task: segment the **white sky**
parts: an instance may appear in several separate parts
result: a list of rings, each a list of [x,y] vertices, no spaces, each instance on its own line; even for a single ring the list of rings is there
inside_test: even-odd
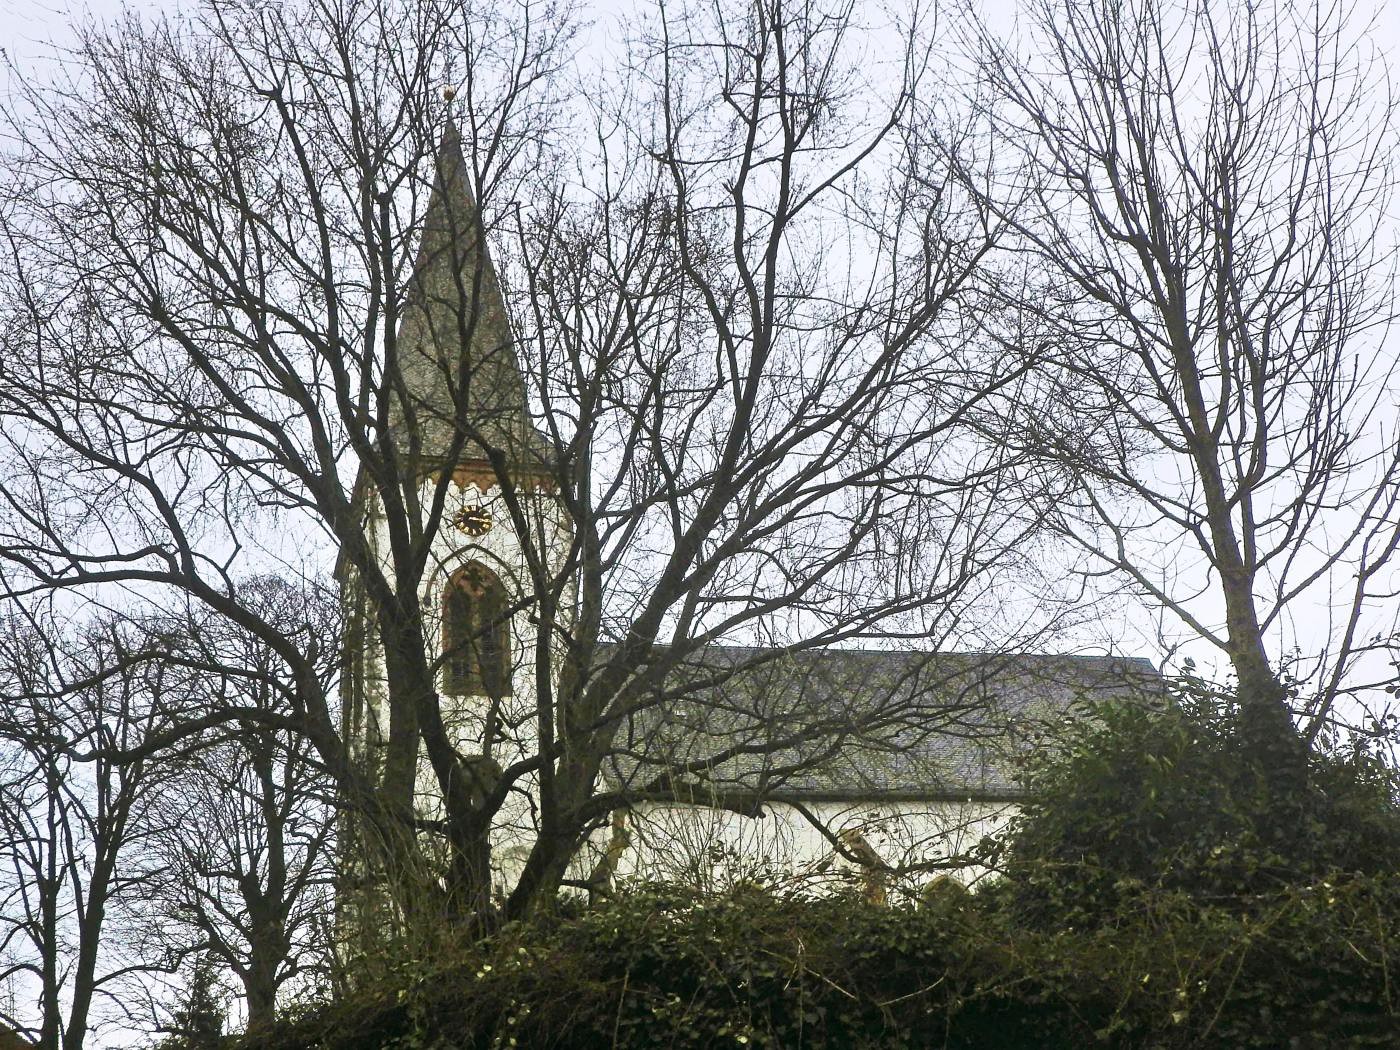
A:
[[[0,46],[11,64],[8,71],[0,70],[0,92],[7,91],[11,76],[31,77],[44,75],[44,68],[71,38],[70,23],[87,11],[100,18],[111,18],[127,7],[154,13],[163,10],[176,14],[182,7],[194,7],[190,0],[0,0]],[[1339,0],[1344,4],[1352,2],[1355,8],[1354,25],[1360,26],[1373,13],[1370,38],[1383,62],[1393,70],[1391,82],[1400,85],[1400,0]],[[618,35],[612,28],[634,8],[652,6],[647,0],[581,0],[582,5],[597,19],[597,31],[592,37],[594,47],[606,48]],[[1017,0],[979,0],[983,10],[994,23],[1010,24],[1020,4]],[[1143,625],[1143,655],[1150,655],[1153,625]],[[1197,651],[1198,658],[1213,658],[1213,650]],[[1304,625],[1294,625],[1302,636],[1309,633]],[[958,0],[945,0],[948,9],[958,6]],[[1129,651],[1139,649],[1126,640]],[[1223,0],[1229,4],[1244,0]],[[1400,339],[1394,332],[1391,339]]]
[[[179,10],[183,0],[74,0],[0,0],[0,47],[21,64],[45,51],[44,44],[49,41],[63,42],[73,12],[91,11],[101,17],[111,16],[126,7],[142,10]],[[1375,12],[1373,39],[1395,66],[1400,60],[1400,0],[1340,0],[1342,4],[1352,3],[1359,17],[1370,10]],[[582,5],[604,22],[636,6],[646,0],[581,0]],[[995,20],[1011,16],[1019,5],[1016,0],[981,0],[980,6]]]

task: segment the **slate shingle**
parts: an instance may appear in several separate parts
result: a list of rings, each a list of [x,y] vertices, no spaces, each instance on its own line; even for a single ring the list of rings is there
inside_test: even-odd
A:
[[[912,652],[827,649],[798,652],[715,646],[704,649],[677,669],[670,681],[687,686],[654,692],[651,704],[631,717],[619,735],[619,753],[605,774],[614,787],[652,784],[663,771],[682,769],[682,793],[692,789],[700,802],[707,793],[757,794],[769,799],[1012,799],[1023,792],[1015,777],[1015,755],[1033,745],[1045,728],[1075,714],[1076,701],[1094,698],[1161,696],[1162,680],[1148,660],[1113,657],[918,653]]]

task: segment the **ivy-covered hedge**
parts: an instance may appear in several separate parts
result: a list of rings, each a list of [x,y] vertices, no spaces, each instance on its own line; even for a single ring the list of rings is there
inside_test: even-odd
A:
[[[882,908],[851,899],[783,900],[755,890],[709,901],[672,890],[637,892],[598,910],[507,930],[457,965],[372,997],[361,996],[245,1045],[266,1050],[465,1047],[594,1048],[631,1047],[915,1048],[1186,1047],[1392,1047],[1400,1044],[1400,877],[1367,877],[1294,888],[1253,902],[1248,909],[1204,907],[1179,894],[1148,893],[1110,925],[1052,930],[1018,924],[996,903],[946,886],[918,905]]]
[[[511,927],[447,960],[377,965],[383,979],[367,990],[244,1044],[246,1050],[430,1050],[434,1048],[669,1048],[736,1047],[829,1050],[1080,1048],[1311,1048],[1400,1046],[1400,777],[1364,745],[1317,752],[1305,796],[1271,801],[1235,732],[1229,697],[1192,687],[1163,705],[1096,705],[1028,763],[1032,796],[1007,834],[988,845],[984,859],[1003,875],[975,895],[953,882],[935,883],[920,900],[886,908],[855,899],[785,897],[751,886],[716,900],[675,888],[639,888],[595,910],[560,902],[567,912]]]
[[[1112,923],[1144,893],[1181,893],[1198,900],[1249,902],[1260,895],[1329,880],[1333,871],[1380,875],[1400,871],[1400,778],[1393,767],[1363,741],[1313,750],[1307,789],[1296,797],[1271,799],[1249,752],[1236,733],[1237,720],[1230,695],[1188,685],[1161,706],[1102,702],[1085,704],[1075,719],[1026,759],[1027,798],[1008,832],[984,844],[984,862],[1004,875],[996,889],[1023,922],[1052,926]]]

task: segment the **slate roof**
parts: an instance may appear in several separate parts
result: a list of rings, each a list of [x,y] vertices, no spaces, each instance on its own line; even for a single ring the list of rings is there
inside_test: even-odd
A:
[[[497,275],[484,239],[479,210],[470,190],[470,175],[456,127],[450,123],[439,146],[434,183],[425,215],[412,281],[397,336],[407,406],[395,398],[390,423],[401,450],[407,452],[411,433],[420,439],[420,458],[430,464],[442,459],[453,435],[455,406],[465,401],[465,416],[491,447],[503,449],[510,464],[537,470],[549,466],[552,446],[528,418],[525,387]],[[483,447],[468,443],[458,461],[485,459]]]
[[[650,693],[650,705],[635,712],[619,734],[619,752],[604,774],[613,787],[657,786],[664,770],[677,770],[675,793],[700,801],[716,794],[816,801],[832,799],[1011,800],[1024,793],[1015,776],[1015,758],[1057,722],[1075,716],[1076,703],[1092,698],[1162,696],[1162,680],[1149,660],[1106,657],[927,653],[833,649],[787,653],[753,648],[708,647],[672,673],[669,688]]]

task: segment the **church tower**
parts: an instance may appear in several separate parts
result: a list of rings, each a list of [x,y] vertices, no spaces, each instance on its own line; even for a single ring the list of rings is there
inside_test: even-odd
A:
[[[552,578],[566,559],[572,533],[553,476],[552,444],[530,422],[525,383],[457,131],[450,125],[441,144],[408,297],[387,355],[400,380],[388,393],[389,434],[401,477],[417,478],[418,517],[426,526],[434,499],[446,489],[439,522],[427,540],[428,557],[417,587],[429,657],[436,667],[436,688],[447,733],[468,768],[499,770],[535,751],[535,668],[540,646],[558,643],[539,636],[531,561]],[[347,672],[343,724],[346,739],[361,767],[374,776],[383,768],[391,733],[386,661],[369,598],[350,569],[338,570],[346,619]],[[497,882],[509,880],[534,839],[528,783],[524,780],[493,826],[493,868]],[[357,486],[368,544],[390,573],[390,534],[384,503],[362,475]],[[441,812],[436,780],[422,754],[418,756],[414,807],[420,818],[432,819]]]

